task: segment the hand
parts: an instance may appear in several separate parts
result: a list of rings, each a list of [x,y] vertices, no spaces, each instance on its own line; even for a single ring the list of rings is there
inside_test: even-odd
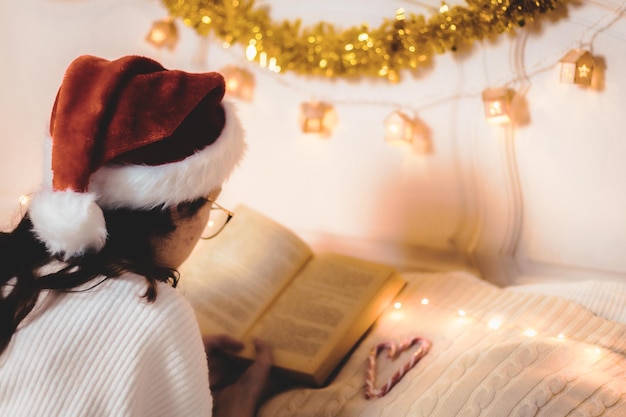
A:
[[[243,349],[243,343],[228,336],[220,335],[204,339],[209,358],[209,371],[211,386],[214,398],[214,416],[218,417],[233,416],[243,417],[254,416],[269,387],[269,379],[272,362],[272,355],[270,346],[259,340],[255,340],[254,344],[257,354],[254,362],[246,367],[236,366],[220,352],[238,350]]]
[[[241,374],[245,371],[246,367],[242,362],[234,360],[228,353],[239,351],[244,348],[243,342],[230,336],[224,334],[204,336],[204,343],[208,361],[210,386],[212,391],[216,391],[221,389],[230,384],[234,383]]]

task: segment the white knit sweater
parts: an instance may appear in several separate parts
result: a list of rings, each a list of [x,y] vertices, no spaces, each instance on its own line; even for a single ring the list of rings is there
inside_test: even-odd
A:
[[[157,300],[150,304],[142,297],[147,283],[143,277],[127,274],[117,279],[111,279],[88,291],[59,294],[49,293],[43,295],[35,309],[22,324],[7,349],[0,357],[0,417],[72,417],[211,416],[212,400],[209,387],[207,363],[198,327],[192,310],[187,301],[172,287],[159,283]]]

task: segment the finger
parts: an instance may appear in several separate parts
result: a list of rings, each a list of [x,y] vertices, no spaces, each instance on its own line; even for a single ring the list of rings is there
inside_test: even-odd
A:
[[[254,344],[257,354],[254,361],[246,370],[242,375],[239,380],[243,386],[245,386],[251,398],[258,400],[261,396],[264,389],[268,382],[272,363],[272,351],[269,345],[259,340],[254,340]]]
[[[207,352],[218,349],[218,350],[233,351],[241,350],[244,346],[243,342],[228,335],[224,334],[220,334],[216,335],[205,336],[203,339],[204,345]]]
[[[255,361],[260,363],[268,367],[272,365],[273,360],[272,351],[272,347],[268,344],[260,339],[256,338],[253,340],[254,348],[255,346],[256,356]]]

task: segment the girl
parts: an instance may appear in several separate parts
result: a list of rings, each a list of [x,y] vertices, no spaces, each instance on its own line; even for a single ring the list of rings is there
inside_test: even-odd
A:
[[[54,104],[50,124],[50,177],[32,198],[27,212],[13,231],[0,234],[0,416],[169,416],[254,415],[267,382],[271,360],[270,348],[260,341],[256,343],[258,358],[234,383],[211,395],[206,355],[214,349],[241,349],[241,343],[222,335],[202,341],[191,307],[174,288],[178,279],[176,268],[187,258],[200,236],[213,209],[222,209],[215,203],[222,186],[244,153],[243,131],[231,107],[222,101],[225,90],[223,77],[216,73],[191,73],[167,70],[151,59],[132,55],[111,61],[82,55],[69,65]]]

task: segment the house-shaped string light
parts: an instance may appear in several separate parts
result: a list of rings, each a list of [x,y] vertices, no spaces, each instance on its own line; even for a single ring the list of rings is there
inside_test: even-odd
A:
[[[596,65],[590,52],[580,49],[571,49],[561,60],[560,81],[564,83],[579,84],[579,85],[590,86],[592,81],[593,72]]]
[[[418,118],[409,116],[404,112],[396,110],[389,114],[384,121],[385,129],[385,141],[390,144],[397,145],[411,145],[418,153],[428,153],[430,150],[430,144],[427,136],[427,127]]]
[[[337,122],[337,116],[334,107],[329,103],[321,101],[309,101],[301,104],[300,120],[301,128],[304,133],[317,133],[323,136],[329,136]]]
[[[505,124],[510,123],[513,119],[512,100],[514,91],[506,87],[494,87],[483,90],[482,97],[486,120],[491,124]]]
[[[170,50],[173,50],[178,42],[179,35],[177,27],[174,20],[170,17],[154,22],[145,39],[148,43],[158,48],[166,47]]]
[[[400,111],[394,111],[384,120],[385,130],[385,141],[391,144],[412,143],[415,135],[415,127],[412,119],[404,113]]]
[[[241,67],[233,65],[228,65],[220,70],[220,73],[224,76],[226,89],[227,94],[246,101],[252,101],[254,93],[255,81],[253,74],[249,71]]]

